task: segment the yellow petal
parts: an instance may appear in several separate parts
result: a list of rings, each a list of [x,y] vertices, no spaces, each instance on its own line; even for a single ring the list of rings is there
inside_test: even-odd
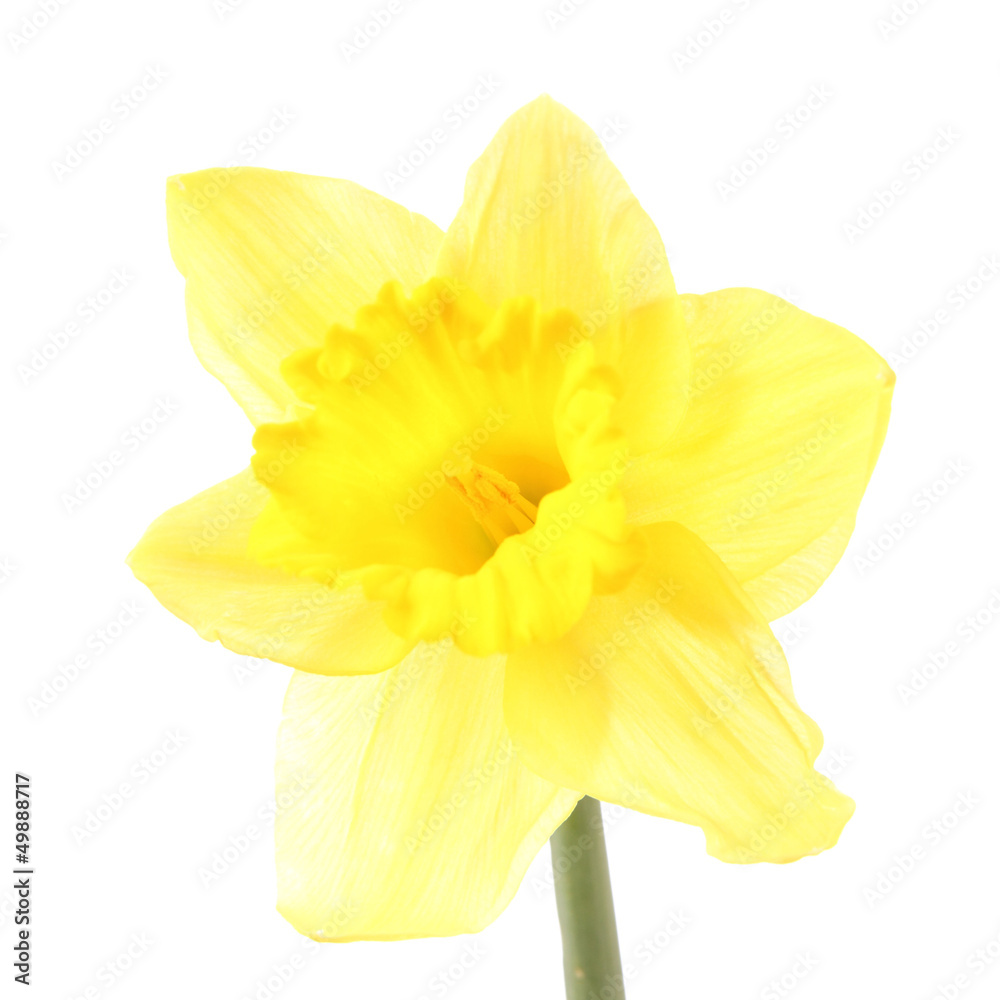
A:
[[[359,585],[343,587],[260,565],[245,555],[250,528],[268,502],[268,494],[248,469],[164,513],[148,529],[127,560],[135,574],[168,610],[194,627],[207,641],[217,640],[238,654],[270,659],[303,670],[326,674],[357,674],[381,671],[398,663],[412,647],[384,626],[382,604],[366,600]]]
[[[348,181],[254,168],[218,168],[170,178],[167,188],[168,233],[175,264],[188,281],[186,296],[190,337],[202,364],[224,383],[255,424],[283,419],[296,398],[279,373],[280,362],[298,349],[319,346],[332,323],[352,323],[356,309],[370,301],[385,282],[396,279],[409,289],[429,277],[443,234],[433,223],[372,192]]]
[[[629,370],[619,416],[634,455],[660,444],[682,415],[690,360],[683,320],[665,251],[657,230],[606,153],[600,137],[573,113],[545,95],[512,114],[468,173],[463,204],[444,237],[436,273],[462,281],[493,307],[514,296],[532,296],[543,310],[568,309],[578,321],[562,342],[560,354],[564,357],[582,342],[593,342],[599,363]],[[604,127],[609,141],[615,130]]]
[[[833,846],[854,805],[811,767],[822,743],[820,731],[795,703],[783,654],[765,622],[718,558],[695,536],[678,524],[657,524],[644,529],[652,556],[626,589],[614,595],[595,598],[582,620],[560,641],[515,652],[508,657],[504,711],[517,751],[527,766],[552,781],[631,808],[702,826],[710,854],[730,862],[786,862]]]
[[[581,796],[544,781],[521,765],[513,751],[502,718],[503,658],[472,659],[446,643],[418,646],[397,668],[373,677],[327,678],[295,673],[289,687],[278,744],[276,829],[279,911],[301,932],[319,940],[393,939],[477,932],[492,921],[510,901],[532,859]]]
[[[894,375],[880,356],[857,337],[770,294],[752,289],[726,289],[709,295],[683,295],[693,354],[691,396],[682,422],[666,447],[637,461],[626,475],[623,486],[632,522],[677,521],[697,533],[726,564],[769,620],[790,612],[815,591],[841,557],[886,430]]]

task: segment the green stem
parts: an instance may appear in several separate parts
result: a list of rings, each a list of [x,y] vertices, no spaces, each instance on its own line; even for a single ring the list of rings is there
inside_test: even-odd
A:
[[[625,995],[600,802],[590,797],[583,797],[573,812],[550,838],[557,906],[562,935],[567,1000],[624,1000]]]

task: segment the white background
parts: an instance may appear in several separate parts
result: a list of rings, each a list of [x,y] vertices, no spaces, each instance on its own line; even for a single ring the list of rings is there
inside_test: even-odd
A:
[[[166,176],[232,161],[354,179],[447,226],[460,201],[465,171],[509,113],[546,90],[597,128],[610,118],[626,125],[609,151],[662,233],[681,292],[745,284],[773,291],[854,331],[887,356],[920,342],[899,374],[890,431],[846,556],[819,595],[774,628],[786,646],[799,699],[827,736],[822,761],[859,806],[837,849],[790,866],[727,866],[705,855],[700,830],[631,813],[610,816],[609,847],[630,998],[701,998],[810,997],[927,998],[965,974],[961,997],[997,997],[1000,967],[966,964],[989,941],[1000,954],[997,669],[1000,558],[997,473],[999,280],[980,284],[970,298],[958,291],[999,248],[997,6],[987,0],[929,0],[887,32],[893,1],[729,0],[732,17],[682,71],[675,57],[724,4],[587,0],[557,24],[546,13],[557,1],[406,0],[376,39],[349,61],[342,47],[376,7],[368,1],[71,0],[24,45],[11,40],[39,3],[4,0],[0,23],[2,405],[3,775],[31,774],[34,800],[35,997],[142,997],[268,998],[266,980],[298,954],[303,966],[272,995],[287,998],[560,997],[562,961],[546,851],[537,859],[511,908],[477,938],[313,947],[277,915],[270,831],[208,888],[197,872],[270,808],[275,734],[288,668],[239,658],[170,617],[131,576],[122,559],[155,515],[247,465],[251,427],[223,388],[199,366],[187,342],[181,280],[168,255],[163,202]],[[176,408],[87,501],[69,513],[62,496],[165,398]],[[153,67],[167,75],[74,170],[57,178],[53,165]],[[135,601],[139,617],[50,705],[35,714],[30,703],[122,608]],[[448,137],[414,175],[391,191],[386,176],[421,138],[442,125]],[[905,706],[897,686],[949,641],[958,654]],[[18,368],[72,319],[81,333],[26,384]],[[82,844],[72,831],[124,780],[135,794]],[[853,242],[844,227],[896,178],[905,185],[893,204]],[[733,195],[716,185],[770,136],[779,146]],[[124,269],[129,285],[88,325],[77,308]],[[925,856],[880,899],[864,896],[916,844]],[[494,91],[455,128],[444,118],[487,76]],[[816,87],[832,95],[796,129],[777,127]],[[145,781],[142,761],[177,731],[185,742]],[[5,982],[10,975],[10,888],[0,888]],[[124,975],[104,974],[136,935],[147,944]],[[912,158],[947,129],[958,138],[916,170]],[[457,982],[447,972],[470,943],[479,955]],[[978,804],[951,829],[949,809],[964,792]],[[261,132],[278,109],[295,119],[279,133]],[[11,794],[3,794],[3,843],[12,830]],[[671,912],[684,914],[685,926],[664,945]],[[967,642],[961,622],[980,611],[983,623]],[[941,309],[938,334],[911,339]],[[808,973],[795,979],[796,955],[808,955]]]

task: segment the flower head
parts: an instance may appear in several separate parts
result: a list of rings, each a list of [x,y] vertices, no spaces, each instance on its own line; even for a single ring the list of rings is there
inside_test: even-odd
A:
[[[255,169],[205,171],[169,180],[170,247],[185,278],[191,338],[203,364],[223,381],[255,426],[253,467],[161,516],[129,557],[133,569],[166,607],[230,649],[296,667],[286,698],[277,761],[279,908],[296,927],[320,940],[380,939],[476,931],[510,900],[533,856],[583,794],[703,827],[711,854],[730,862],[790,861],[834,845],[854,805],[813,769],[822,735],[795,702],[783,653],[766,623],[808,599],[840,558],[885,432],[893,377],[883,360],[855,336],[768,293],[745,288],[678,296],[658,233],[588,127],[545,96],[510,117],[469,175],[462,208],[445,234],[427,220],[349,182]]]

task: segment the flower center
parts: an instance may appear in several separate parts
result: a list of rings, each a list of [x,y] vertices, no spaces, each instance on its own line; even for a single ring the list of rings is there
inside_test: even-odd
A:
[[[537,507],[522,496],[517,485],[492,468],[473,462],[467,471],[446,478],[447,485],[457,494],[489,536],[498,547],[505,538],[530,530],[535,524],[538,514]]]
[[[282,363],[281,373],[303,404],[286,423],[261,425],[254,435],[254,469],[273,497],[254,524],[247,551],[262,564],[319,580],[336,570],[344,590],[359,583],[393,632],[413,643],[451,636],[464,652],[483,657],[560,637],[582,616],[593,594],[621,590],[646,556],[642,537],[629,526],[619,486],[629,446],[616,416],[623,389],[617,368],[599,360],[596,345],[587,339],[565,355],[580,321],[566,310],[543,311],[529,297],[510,298],[491,309],[469,290],[435,278],[407,298],[400,285],[389,283],[357,314],[354,328],[332,325],[322,345],[298,350]]]

